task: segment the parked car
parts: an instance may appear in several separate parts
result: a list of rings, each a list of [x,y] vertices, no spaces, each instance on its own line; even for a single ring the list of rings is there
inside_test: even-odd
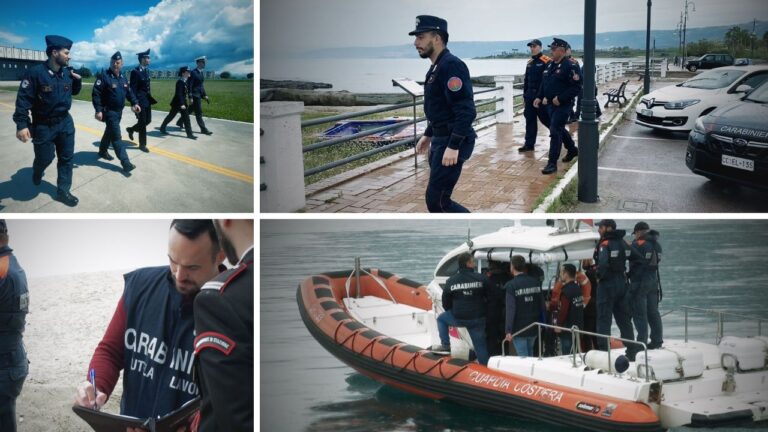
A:
[[[652,128],[670,131],[690,131],[694,126],[696,119],[711,112],[717,108],[737,100],[750,90],[757,87],[768,78],[768,65],[760,66],[734,66],[719,68],[703,72],[682,83],[653,91],[643,97],[636,107],[636,117],[635,122],[640,125]]]
[[[739,100],[724,106],[697,120],[689,136],[685,160],[687,167],[693,172],[717,181],[731,182],[768,190],[768,120],[768,82],[764,82]]]
[[[734,66],[741,66],[752,65],[753,63],[751,59],[749,58],[736,58],[734,62]]]
[[[706,54],[696,60],[691,60],[686,63],[684,67],[690,71],[695,72],[700,69],[712,69],[724,66],[729,66],[734,64],[734,58],[728,54]]]

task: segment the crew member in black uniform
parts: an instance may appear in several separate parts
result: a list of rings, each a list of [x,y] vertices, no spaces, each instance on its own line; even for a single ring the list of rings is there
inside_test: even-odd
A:
[[[22,340],[29,300],[26,276],[8,244],[7,226],[5,220],[0,220],[0,430],[6,432],[13,432],[17,431],[15,407],[16,400],[22,389],[24,381],[28,373],[28,363]]]
[[[634,341],[634,334],[632,326],[626,273],[627,247],[623,239],[625,230],[617,230],[615,220],[605,219],[598,223],[598,232],[602,235],[595,251],[595,260],[597,264],[597,275],[599,287],[596,300],[597,316],[597,333],[610,336],[612,317],[614,318],[619,329],[621,338]],[[626,343],[628,346],[626,352],[627,357],[633,361],[638,350],[636,346]],[[601,350],[608,350],[607,338],[598,338],[598,345]]]
[[[69,113],[71,106],[72,95],[78,95],[82,86],[81,76],[68,67],[72,41],[61,36],[49,35],[45,37],[48,60],[44,63],[31,67],[20,84],[17,94],[16,107],[13,117],[17,129],[16,136],[22,143],[32,139],[35,155],[33,165],[32,181],[34,185],[40,185],[46,168],[58,157],[57,168],[58,174],[56,199],[70,207],[76,206],[79,200],[71,194],[75,130],[73,121]],[[29,114],[30,110],[32,115],[31,121]]]
[[[221,245],[230,263],[238,263],[235,267],[221,274],[203,286],[194,303],[196,372],[202,398],[199,432],[228,431],[238,432],[252,431],[254,426],[253,358],[254,350],[253,317],[254,275],[253,220],[241,220],[226,219],[214,221],[219,236]]]
[[[542,53],[542,42],[538,39],[534,39],[526,45],[530,48],[531,56],[527,63],[524,79],[523,95],[524,103],[524,116],[526,123],[525,144],[517,150],[520,152],[525,152],[534,150],[538,129],[538,120],[548,128],[550,124],[547,109],[544,107],[534,107],[533,103],[537,96],[541,84],[544,71],[551,59]]]
[[[583,85],[582,85],[577,99],[575,100],[574,107],[575,111],[571,115],[568,121],[569,124],[575,122],[579,120],[581,115],[581,103],[583,99]],[[600,118],[602,114],[599,102],[595,105],[596,109],[596,118]],[[572,51],[570,45],[566,51],[566,57],[572,60]],[[583,76],[583,68],[581,64],[579,64],[578,60],[574,59],[573,60],[580,69],[582,78]],[[596,84],[595,89],[595,95],[597,100],[598,89]]]
[[[426,15],[416,17],[416,29],[408,34],[416,37],[414,44],[421,58],[429,58],[432,64],[425,78],[424,91],[424,111],[429,123],[422,138],[417,142],[416,149],[419,154],[425,154],[429,148],[430,177],[426,192],[426,203],[429,212],[438,212],[465,213],[470,211],[450,198],[460,176],[463,163],[470,158],[474,147],[476,134],[472,127],[476,114],[471,80],[467,66],[447,49],[448,38],[447,23],[444,19]]]
[[[486,336],[488,352],[490,356],[499,355],[502,353],[501,345],[505,337],[505,299],[506,293],[504,289],[505,284],[511,279],[511,275],[508,270],[508,266],[501,262],[497,261],[489,261],[489,269],[486,275],[490,282],[490,287],[487,298],[486,327]]]
[[[534,107],[538,108],[542,105],[548,110],[550,122],[550,145],[548,163],[542,171],[543,174],[551,174],[557,171],[557,162],[563,145],[567,148],[567,153],[562,162],[569,162],[578,156],[578,150],[566,126],[568,120],[572,112],[574,99],[579,93],[582,79],[580,69],[573,59],[567,59],[564,53],[569,44],[561,39],[555,38],[550,46],[553,61],[548,64],[543,74],[542,83],[537,96],[533,103]]]
[[[139,149],[144,152],[149,152],[147,147],[146,130],[147,125],[151,122],[151,106],[158,102],[151,96],[151,80],[148,68],[150,64],[150,49],[137,54],[140,65],[131,71],[130,78],[130,86],[137,99],[141,110],[136,114],[137,118],[137,123],[133,126],[126,128],[130,139],[134,139],[134,133],[138,133],[139,141]]]
[[[113,159],[108,153],[108,148],[111,143],[125,173],[132,171],[136,166],[131,163],[126,151],[126,147],[122,140],[120,129],[120,123],[126,98],[130,101],[133,111],[138,114],[141,110],[138,101],[122,72],[123,60],[119,51],[112,54],[110,68],[98,77],[92,89],[92,101],[95,111],[95,118],[106,123],[105,130],[100,143],[99,156],[107,160]]]
[[[445,311],[438,316],[437,323],[441,345],[432,347],[433,351],[450,351],[449,326],[456,327],[465,327],[469,333],[478,361],[485,366],[489,358],[486,342],[485,329],[486,303],[487,294],[490,289],[490,282],[486,276],[475,272],[475,261],[470,252],[466,252],[459,255],[457,259],[459,268],[458,272],[447,280],[443,289],[442,304]]]
[[[545,314],[545,304],[540,281],[535,277],[525,272],[527,267],[524,257],[516,255],[511,258],[510,267],[513,279],[506,284],[504,288],[506,292],[506,309],[505,324],[506,335],[505,340],[512,341],[519,356],[535,356],[534,343],[537,333],[537,328],[532,328],[518,335],[513,338],[513,334],[521,330],[532,323],[542,321]]]
[[[662,322],[659,310],[660,293],[659,286],[658,271],[662,253],[662,247],[658,241],[659,233],[651,229],[647,223],[641,221],[636,224],[633,233],[635,237],[631,245],[630,266],[629,278],[631,283],[630,285],[631,311],[637,334],[637,341],[646,343],[649,349],[656,349],[661,347],[663,342],[663,333]],[[650,325],[650,344],[648,340],[648,329]]]
[[[196,68],[191,70],[191,74],[187,84],[192,101],[191,107],[202,133],[206,135],[212,135],[212,132],[207,129],[203,119],[202,104],[203,99],[210,104],[210,100],[206,93],[204,86],[205,77],[203,70],[206,65],[206,56],[201,56],[196,59]],[[188,127],[188,125],[182,124],[181,118],[176,124],[180,127]]]
[[[171,110],[163,121],[159,129],[162,134],[167,134],[166,127],[179,112],[181,116],[181,120],[185,126],[187,137],[191,139],[197,139],[193,134],[191,130],[190,121],[188,113],[189,101],[189,89],[187,84],[190,74],[189,70],[187,66],[182,66],[179,70],[179,79],[176,83],[174,98],[171,101]]]
[[[559,299],[552,299],[552,301],[559,301],[557,326],[568,328],[576,327],[584,331],[584,299],[582,287],[576,280],[577,273],[576,268],[573,264],[565,263],[561,268],[561,272],[560,277],[563,283]],[[571,354],[573,338],[573,334],[569,332],[565,332],[555,329],[559,336],[561,343],[562,355]]]

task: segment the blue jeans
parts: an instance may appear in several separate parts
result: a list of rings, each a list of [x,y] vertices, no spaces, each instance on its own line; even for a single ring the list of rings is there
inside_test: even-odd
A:
[[[562,104],[556,107],[550,100],[547,106],[550,120],[550,144],[548,164],[552,164],[556,165],[560,155],[563,144],[567,150],[572,152],[577,150],[572,137],[566,127],[569,118],[572,112],[572,104]]]
[[[572,336],[569,332],[564,334],[560,334],[559,338],[560,338],[562,352],[563,356],[571,353],[572,343]]]
[[[632,316],[637,332],[637,341],[648,344],[648,329],[650,326],[650,344],[653,346],[661,346],[663,339],[663,334],[661,318],[658,308],[658,282],[655,273],[649,273],[632,281],[632,287],[631,302]],[[635,349],[640,350],[640,345]]]
[[[440,314],[437,319],[438,328],[441,344],[445,346],[450,346],[449,330],[449,326],[454,327],[465,327],[468,331],[478,360],[482,365],[487,365],[489,356],[486,344],[485,331],[485,318],[481,318],[466,320],[462,320],[456,319],[450,310]]]
[[[71,188],[72,182],[75,128],[72,118],[69,114],[64,118],[55,124],[34,124],[31,130],[32,134],[34,151],[33,173],[41,177],[48,166],[53,162],[54,158],[58,156],[57,169],[58,173],[57,184],[58,190],[68,192]]]
[[[426,192],[426,203],[429,212],[436,213],[469,213],[470,211],[461,205],[450,199],[454,188],[460,177],[463,164],[470,156],[474,146],[474,137],[468,137],[462,145],[460,150],[457,164],[449,167],[442,164],[443,155],[447,147],[449,141],[449,137],[433,137],[429,154],[430,174],[429,180]]]
[[[537,337],[532,337],[516,336],[513,340],[514,345],[518,356],[523,357],[532,357],[534,354],[534,344]]]

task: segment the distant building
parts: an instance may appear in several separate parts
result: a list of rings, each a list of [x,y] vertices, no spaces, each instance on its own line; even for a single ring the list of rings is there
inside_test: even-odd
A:
[[[153,79],[178,79],[178,70],[158,70],[150,69],[150,77]],[[215,71],[204,71],[204,75],[205,79],[216,79],[218,78]]]
[[[0,46],[0,81],[20,81],[23,77],[27,69],[48,59],[45,51],[40,51],[28,49],[12,47]]]

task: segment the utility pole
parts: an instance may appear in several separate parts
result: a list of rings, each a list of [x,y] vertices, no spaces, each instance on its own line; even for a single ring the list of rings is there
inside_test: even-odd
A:
[[[583,90],[583,96],[579,102],[582,106],[582,116],[579,122],[578,139],[580,150],[580,156],[577,161],[578,165],[578,198],[580,202],[593,203],[598,202],[598,153],[599,137],[598,122],[596,118],[597,102],[595,95],[595,79],[596,71],[595,62],[596,16],[597,0],[585,0],[584,19],[584,39]]]
[[[753,19],[753,30],[751,36],[751,57],[754,58],[754,53],[756,34],[756,19]]]
[[[651,16],[652,0],[647,0],[647,19],[646,42],[645,65],[644,85],[643,88],[644,94],[648,94],[650,91],[650,76],[651,72],[650,67],[650,40]]]
[[[688,10],[689,5],[693,6],[692,7],[692,12],[696,11],[694,2],[689,0],[685,0],[684,16],[683,27],[683,55],[684,59],[687,58],[687,40],[686,42],[687,32]]]

